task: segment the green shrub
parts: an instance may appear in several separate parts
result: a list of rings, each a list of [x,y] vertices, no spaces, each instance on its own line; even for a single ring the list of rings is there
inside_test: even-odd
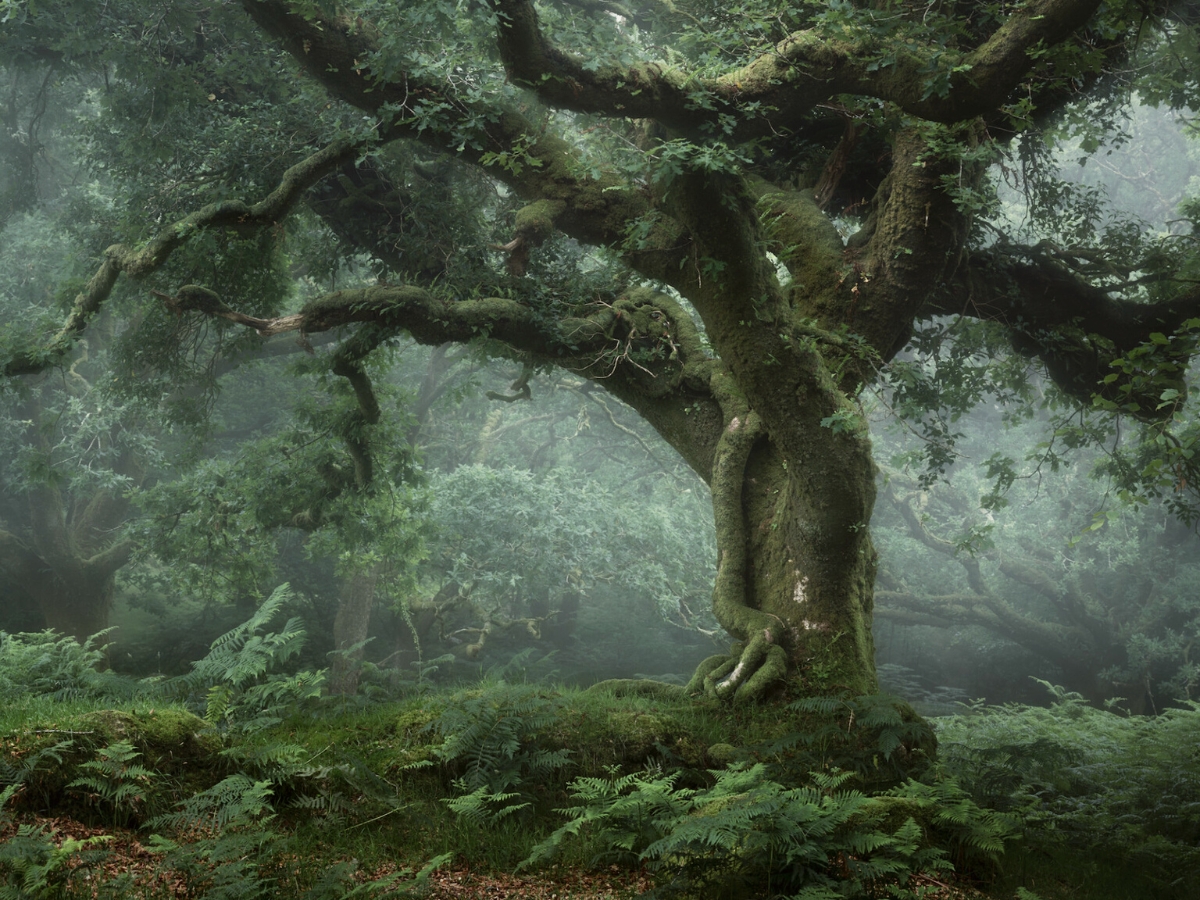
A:
[[[937,720],[941,769],[961,783],[978,803],[1015,814],[1032,842],[1063,842],[1090,855],[1123,860],[1158,876],[1165,887],[1178,887],[1200,881],[1200,710],[1196,702],[1154,717],[1133,717],[1089,706],[1080,696],[1054,688],[1055,703],[1048,709],[1020,706],[974,707],[962,715]]]

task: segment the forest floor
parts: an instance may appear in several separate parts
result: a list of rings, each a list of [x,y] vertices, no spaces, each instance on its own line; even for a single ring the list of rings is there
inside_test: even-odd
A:
[[[725,852],[747,884],[768,879],[740,897],[759,897],[768,883],[802,865],[832,886],[862,870],[877,872],[844,893],[810,896],[895,897],[905,900],[1191,900],[1200,894],[1183,881],[1164,886],[1163,871],[1145,868],[1146,854],[1063,840],[1044,806],[1029,821],[976,806],[962,787],[929,767],[926,724],[886,701],[841,698],[762,715],[664,697],[596,693],[500,682],[419,695],[387,703],[320,701],[250,728],[226,720],[219,729],[174,703],[25,700],[0,708],[0,896],[32,900],[234,900],[267,897],[325,900],[407,896],[429,900],[628,900],[675,883],[675,868],[698,880],[680,897],[716,897],[698,888]],[[1028,792],[1021,788],[1012,722],[1004,721],[1001,749],[982,748],[979,791],[993,790],[998,772],[1009,780],[1000,796],[1032,802],[1056,789],[1047,769],[1037,769]],[[565,809],[589,804],[594,824],[561,837],[546,861],[520,868],[563,827]],[[648,846],[704,822],[714,831],[656,856]],[[1194,864],[1187,851],[1156,836],[1150,846],[1159,858]],[[1189,769],[1171,774],[1179,799],[1198,787]],[[1194,745],[1171,755],[1194,769]],[[763,841],[769,852],[754,857],[747,836]],[[1091,713],[1076,709],[1063,721],[1085,724]],[[1116,782],[1100,773],[1099,801]],[[578,793],[579,778],[608,799]],[[773,853],[792,854],[796,863],[774,864]],[[1046,736],[1029,731],[1031,746],[1043,747]],[[1093,801],[1076,783],[1074,802]],[[470,778],[487,788],[472,800]],[[1109,814],[1099,805],[1089,820]]]
[[[205,891],[165,864],[165,854],[146,845],[145,834],[122,828],[92,826],[68,817],[19,816],[0,828],[0,846],[15,837],[22,824],[53,835],[53,844],[60,849],[70,842],[102,838],[104,854],[100,859],[88,859],[84,853],[73,853],[65,863],[63,883],[72,885],[71,897],[100,896],[99,885],[128,880],[134,886],[129,895],[140,894],[163,900],[194,900]],[[425,900],[629,900],[643,895],[653,887],[653,878],[645,871],[629,871],[613,865],[602,871],[556,867],[532,875],[516,875],[463,864],[450,864],[431,871],[416,893]],[[276,861],[278,884],[287,885],[291,869],[297,897],[303,893],[295,876],[308,867],[300,865],[293,854],[282,854]],[[357,871],[353,879],[357,883],[379,882],[398,873],[399,867],[393,863],[383,863],[368,871]],[[395,891],[396,895],[414,893],[408,885]]]
[[[64,896],[100,898],[102,885],[126,881],[132,885],[127,896],[141,895],[159,900],[193,900],[204,895],[204,890],[164,864],[164,853],[147,847],[144,834],[127,829],[91,826],[67,817],[19,816],[0,828],[0,846],[15,836],[20,825],[31,826],[53,835],[53,843],[60,848],[67,842],[103,838],[104,857],[90,860],[77,852],[65,863]],[[630,871],[614,864],[600,870],[554,866],[534,874],[518,875],[465,864],[449,864],[432,871],[415,892],[409,884],[394,891],[396,896],[416,896],[424,900],[633,900],[653,890],[656,882],[652,874],[644,869]],[[918,874],[910,883],[927,900],[988,900],[988,895],[973,887],[957,885]],[[356,873],[353,880],[358,884],[380,881],[399,872],[395,864],[387,863]],[[297,873],[303,869],[285,853],[278,861],[279,883],[287,884],[289,866]],[[294,879],[297,897],[302,891]]]

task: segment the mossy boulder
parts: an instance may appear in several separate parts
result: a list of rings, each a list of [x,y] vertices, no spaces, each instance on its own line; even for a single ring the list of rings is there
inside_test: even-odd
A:
[[[165,774],[178,774],[184,771],[199,768],[215,771],[219,765],[219,755],[224,747],[223,739],[207,721],[185,710],[173,707],[129,711],[101,710],[82,716],[83,723],[92,725],[101,739],[94,742],[98,747],[119,741],[130,741],[142,755],[142,764]]]
[[[721,742],[712,745],[707,749],[707,756],[710,764],[716,767],[724,767],[735,761],[739,758],[739,752],[736,747],[728,743]]]

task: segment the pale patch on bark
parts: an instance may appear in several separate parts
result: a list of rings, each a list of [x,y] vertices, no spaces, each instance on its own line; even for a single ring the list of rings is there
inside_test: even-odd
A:
[[[799,577],[794,590],[793,599],[798,604],[806,603],[806,590],[808,578],[803,577]],[[796,573],[798,577],[800,573]]]
[[[818,622],[813,622],[805,619],[800,622],[805,631],[828,631],[830,627],[828,623]]]
[[[728,425],[727,429],[727,433],[733,433],[741,427],[741,422],[739,418],[735,416]]]
[[[723,684],[736,684],[740,679],[740,677],[745,668],[745,660],[739,662],[735,668],[723,682]]]

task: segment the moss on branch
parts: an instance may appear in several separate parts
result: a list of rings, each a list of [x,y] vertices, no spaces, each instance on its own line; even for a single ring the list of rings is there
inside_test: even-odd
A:
[[[943,46],[907,46],[891,49],[888,65],[879,65],[876,39],[846,40],[815,29],[796,32],[739,69],[718,77],[701,78],[664,63],[596,66],[551,43],[542,32],[532,0],[492,0],[498,15],[498,45],[509,76],[551,105],[581,112],[655,120],[682,134],[698,137],[723,131],[740,141],[765,136],[783,129],[800,129],[815,106],[840,94],[855,94],[890,102],[909,114],[945,124],[967,120],[1000,107],[1036,62],[1032,49],[1053,46],[1067,39],[1095,13],[1100,0],[1036,0],[1013,10],[1004,24],[976,49],[968,52],[949,51]],[[946,84],[945,90],[929,90],[933,83]]]
[[[338,142],[320,150],[287,170],[276,187],[267,197],[253,204],[232,200],[208,205],[164,229],[154,238],[136,249],[117,243],[106,250],[101,265],[75,300],[61,329],[40,347],[28,349],[5,360],[0,371],[6,376],[36,373],[58,364],[70,353],[77,339],[104,304],[122,273],[134,279],[142,278],[160,268],[177,248],[201,231],[225,227],[243,232],[257,230],[274,225],[284,218],[303,192],[321,178],[355,156],[363,148],[346,142]],[[176,300],[184,308],[194,309],[219,304],[219,299],[204,287],[186,286]]]

